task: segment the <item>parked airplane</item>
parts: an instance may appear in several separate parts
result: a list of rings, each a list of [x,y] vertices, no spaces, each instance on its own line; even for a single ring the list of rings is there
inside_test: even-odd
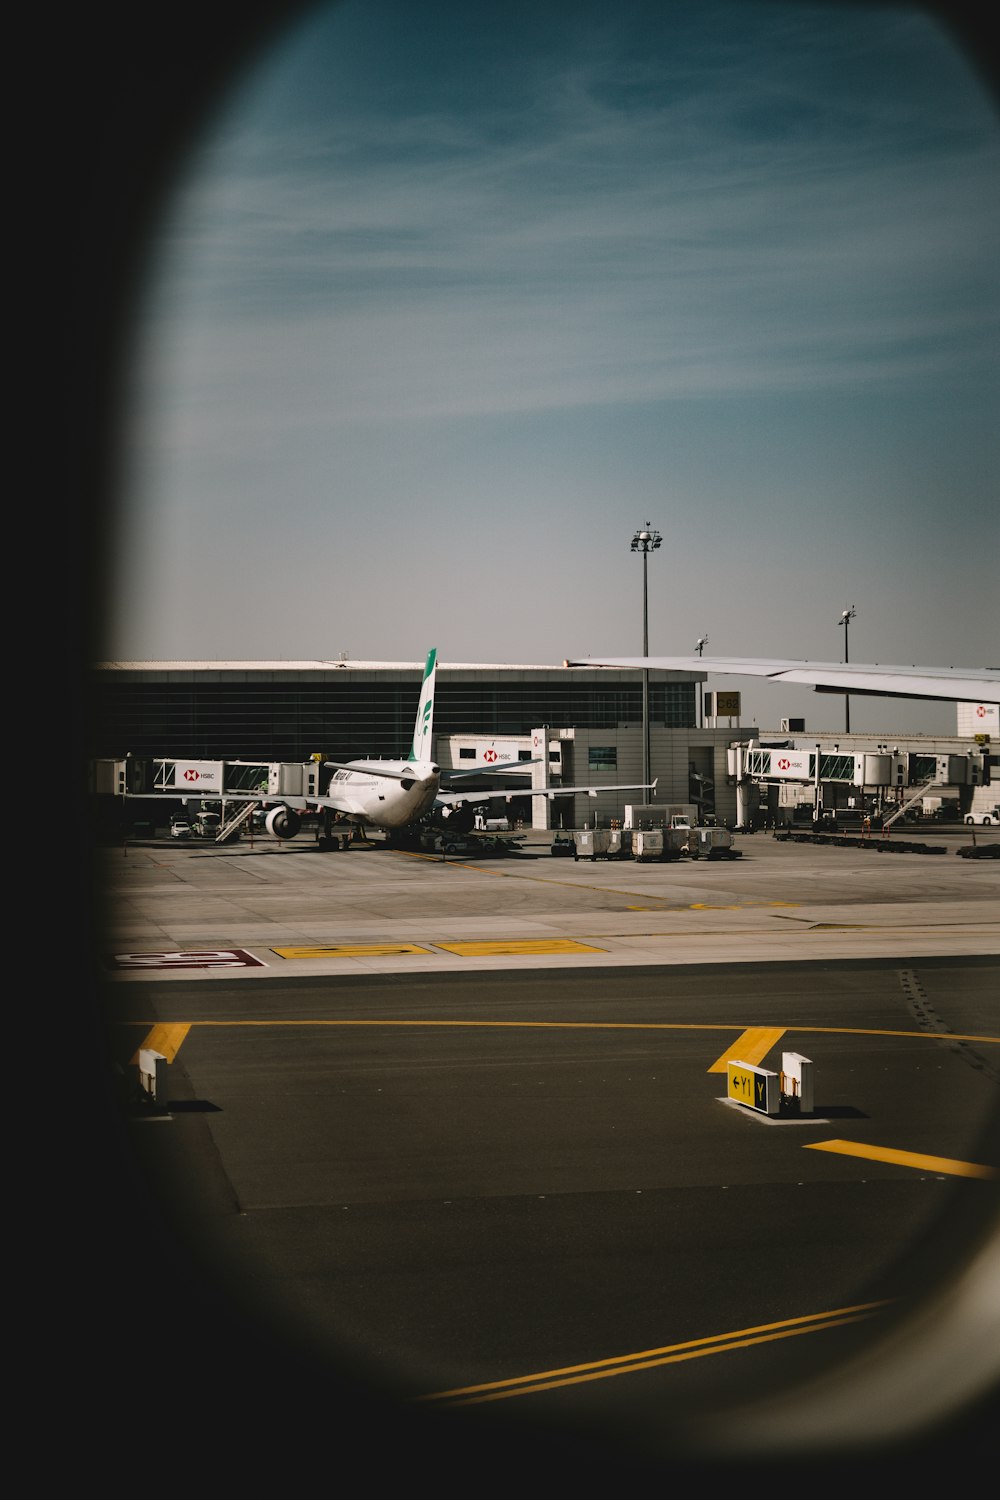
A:
[[[566,667],[643,668],[763,677],[787,685],[810,685],[820,692],[921,699],[941,699],[957,702],[996,705],[1000,699],[1000,668],[937,668],[913,665],[844,664],[782,659],[750,658],[712,658],[695,656],[599,657],[563,661]]]
[[[556,795],[610,791],[655,789],[648,786],[561,786],[543,791],[527,786],[456,791],[451,783],[461,778],[494,774],[508,768],[478,766],[450,774],[450,786],[442,789],[442,768],[432,760],[433,715],[437,652],[432,648],[426,660],[409,756],[404,760],[355,760],[344,763],[323,760],[319,770],[333,772],[323,790],[301,796],[243,793],[226,800],[255,800],[270,806],[264,822],[269,833],[287,840],[300,832],[303,812],[319,812],[324,818],[324,834],[328,834],[334,823],[374,828],[392,833],[408,828],[436,810],[445,818],[459,809],[501,795]]]

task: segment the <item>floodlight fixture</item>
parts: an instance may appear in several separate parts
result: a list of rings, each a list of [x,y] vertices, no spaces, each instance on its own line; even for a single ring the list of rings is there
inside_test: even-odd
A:
[[[856,609],[853,604],[843,611],[838,624],[843,626],[845,632],[844,647],[844,659],[845,665],[849,663],[849,651],[848,642],[849,622],[856,617]],[[849,695],[845,694],[845,731],[850,733],[850,700]]]
[[[647,565],[649,553],[658,549],[662,542],[662,535],[647,521],[633,535],[630,546],[631,551],[641,554],[643,562],[643,658],[648,657],[648,600]],[[649,691],[649,667],[644,663],[643,670],[642,719],[643,723],[643,784],[647,787],[650,783]]]

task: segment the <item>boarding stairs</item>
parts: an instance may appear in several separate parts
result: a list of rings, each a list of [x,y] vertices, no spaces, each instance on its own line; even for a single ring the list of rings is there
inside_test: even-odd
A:
[[[896,821],[916,802],[936,786],[942,785],[935,775],[919,784],[909,797],[905,801],[901,802],[895,811],[888,817],[883,820],[883,830],[887,830]]]
[[[243,805],[235,815],[221,826],[214,841],[218,844],[225,843],[232,839],[240,828],[249,821],[255,811],[262,805],[256,801],[250,801]]]

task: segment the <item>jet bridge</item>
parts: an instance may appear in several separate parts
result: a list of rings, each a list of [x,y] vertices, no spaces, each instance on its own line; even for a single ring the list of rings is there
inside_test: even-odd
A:
[[[760,786],[797,784],[812,788],[815,817],[820,818],[824,807],[823,787],[849,786],[879,794],[884,800],[891,791],[893,803],[903,804],[893,813],[893,820],[932,786],[975,786],[981,782],[983,761],[982,754],[925,754],[894,751],[824,751],[822,747],[764,746],[753,740],[733,745],[727,750],[729,778],[737,785],[737,823],[745,827],[751,817]],[[907,789],[914,794],[906,799]]]

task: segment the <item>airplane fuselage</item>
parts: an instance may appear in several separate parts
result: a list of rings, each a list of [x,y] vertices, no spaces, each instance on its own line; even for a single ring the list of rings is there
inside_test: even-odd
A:
[[[388,761],[377,771],[369,764],[360,764],[357,768],[343,767],[335,772],[327,789],[327,797],[318,799],[319,805],[330,804],[345,818],[378,828],[399,829],[416,822],[432,808],[440,786],[440,769],[432,762]]]

